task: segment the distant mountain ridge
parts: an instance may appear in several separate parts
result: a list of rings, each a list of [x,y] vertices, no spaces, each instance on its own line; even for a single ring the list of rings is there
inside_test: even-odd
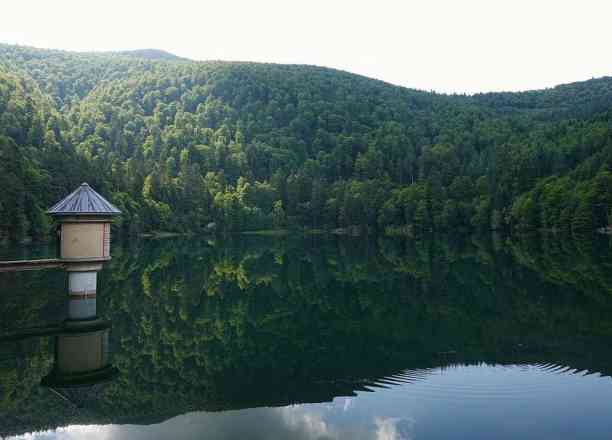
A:
[[[179,61],[191,61],[186,58],[180,57],[164,50],[148,48],[148,49],[129,50],[123,51],[109,52],[122,55],[149,60]]]

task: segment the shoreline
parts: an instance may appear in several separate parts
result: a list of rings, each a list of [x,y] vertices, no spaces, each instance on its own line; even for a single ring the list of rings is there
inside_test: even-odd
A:
[[[416,236],[422,234],[416,234],[411,225],[400,227],[388,227],[381,231],[377,232],[370,230],[365,230],[358,226],[331,229],[319,228],[288,228],[234,231],[223,234],[279,237],[293,234],[314,235],[347,236],[358,237],[372,235],[380,235],[388,237],[399,237],[416,238]],[[157,239],[183,237],[206,236],[215,236],[219,234],[214,231],[186,232],[155,231],[133,234],[117,234],[118,237],[136,237],[146,239]],[[0,238],[0,247],[41,245],[52,243],[53,239],[48,236],[36,238],[30,237],[25,237],[18,240],[12,241],[5,237]],[[601,235],[612,236],[612,226],[606,226],[593,231],[595,235]],[[528,232],[558,235],[560,231],[552,229],[540,229],[536,231],[526,231],[518,234],[518,235]],[[434,231],[429,231],[422,235],[427,235]],[[474,235],[474,232],[469,233],[466,235]],[[476,236],[481,234],[475,233]]]

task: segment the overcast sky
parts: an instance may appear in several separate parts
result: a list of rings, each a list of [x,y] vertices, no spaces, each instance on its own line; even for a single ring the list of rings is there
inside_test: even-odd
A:
[[[445,92],[466,92],[535,89],[612,74],[612,24],[612,1],[606,0],[503,0],[378,0],[374,1],[314,0],[293,1],[241,0],[194,1],[180,0],[107,0],[101,1],[71,0],[11,0],[3,2],[0,20],[0,42],[78,51],[156,48],[197,60],[217,59],[309,64],[338,68],[410,87]]]

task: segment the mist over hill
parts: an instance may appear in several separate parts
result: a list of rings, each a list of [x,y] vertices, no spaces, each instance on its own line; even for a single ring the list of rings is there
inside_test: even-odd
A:
[[[404,88],[341,71],[313,66],[228,62],[195,62],[153,49],[114,53],[75,53],[0,44],[0,200],[0,236],[8,238],[45,237],[50,226],[43,210],[85,180],[124,211],[118,226],[123,232],[199,232],[213,223],[217,232],[278,228],[302,228],[407,234],[449,230],[469,231],[558,229],[581,235],[609,225],[612,206],[612,78],[607,77],[531,92],[478,94],[470,96],[436,94]]]
[[[150,60],[156,60],[177,61],[181,60],[188,61],[188,59],[180,57],[169,52],[163,50],[155,49],[141,49],[137,50],[133,50],[123,51],[116,52],[116,54],[128,56]]]

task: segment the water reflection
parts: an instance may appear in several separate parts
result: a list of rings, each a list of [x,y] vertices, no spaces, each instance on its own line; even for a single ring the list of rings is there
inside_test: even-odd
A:
[[[495,439],[538,438],[574,438],[607,439],[612,423],[609,419],[609,397],[612,392],[612,380],[596,375],[583,377],[565,372],[558,373],[532,366],[473,365],[431,370],[429,375],[416,384],[399,385],[374,393],[358,393],[357,397],[337,398],[327,404],[305,404],[274,408],[258,408],[221,412],[190,412],[153,425],[143,426],[134,425],[72,426],[35,435],[31,438],[78,438],[85,435],[88,439],[166,439],[187,440],[205,438],[225,440],[249,438],[254,440],[276,439],[317,440],[325,439],[390,440],[458,438],[489,439],[494,434]],[[577,401],[581,402],[579,410],[575,405]]]
[[[29,366],[28,354],[24,355],[24,348],[39,347],[46,345],[42,341],[49,339],[53,348],[53,354],[47,374],[40,380],[41,392],[48,391],[46,398],[51,394],[61,400],[51,420],[60,413],[62,417],[80,412],[87,412],[90,408],[95,406],[106,385],[118,375],[118,370],[112,365],[109,347],[109,339],[111,323],[107,320],[98,317],[94,283],[93,293],[76,292],[72,285],[66,297],[64,312],[55,318],[67,317],[63,320],[41,326],[14,328],[0,336],[0,344],[3,344],[5,354],[0,361],[10,371],[12,367],[16,369],[25,363]],[[28,430],[32,427],[28,419],[33,416],[35,421],[40,415],[30,414],[24,418],[8,413],[8,418],[14,431]],[[41,351],[38,355],[46,355],[49,351]],[[1,428],[0,434],[6,434]]]
[[[72,321],[65,325],[63,331],[55,337],[55,356],[52,370],[41,380],[41,385],[48,388],[67,401],[79,408],[83,407],[96,398],[102,392],[102,385],[113,379],[118,373],[117,369],[112,366],[109,354],[108,343],[110,324],[104,320],[92,320],[76,322]]]
[[[546,243],[534,250],[533,244],[365,241],[243,240],[227,243],[191,240],[152,241],[120,249],[109,268],[100,273],[97,314],[114,322],[112,334],[97,329],[79,340],[59,342],[53,355],[42,338],[15,348],[27,368],[1,362],[4,398],[0,412],[0,436],[65,427],[43,435],[54,437],[97,436],[101,438],[262,438],[557,438],[571,423],[589,438],[603,438],[612,428],[606,415],[612,395],[611,378],[612,280],[608,250],[586,250]],[[110,366],[105,354],[111,351],[119,375],[77,411],[65,411],[62,398],[37,388],[42,378],[78,374],[89,368],[99,374]],[[54,297],[19,296],[20,289],[33,289],[16,277],[7,280],[15,294],[3,304],[18,321],[24,310],[30,312],[30,321],[48,323],[56,309]],[[69,353],[89,353],[78,359],[79,372],[62,367],[61,346]],[[569,402],[580,401],[580,411],[573,410]],[[69,402],[79,399],[62,390]]]

